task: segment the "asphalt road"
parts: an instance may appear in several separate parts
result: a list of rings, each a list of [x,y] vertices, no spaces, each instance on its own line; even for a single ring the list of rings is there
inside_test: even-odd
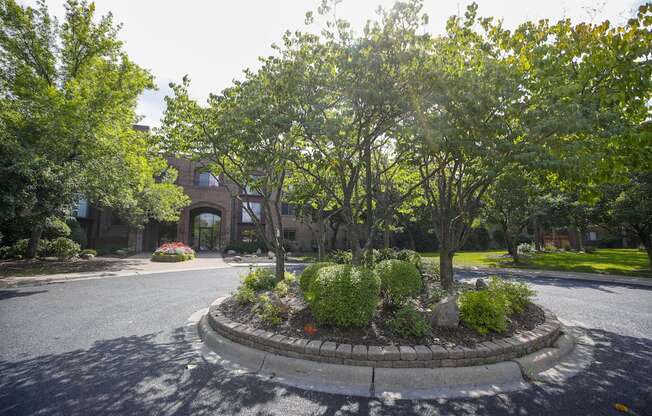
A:
[[[236,287],[243,268],[224,269],[86,280],[0,291],[0,415],[56,414],[65,415],[132,415],[275,414],[290,415],[405,414],[436,415],[440,414],[581,415],[621,414],[613,408],[614,403],[625,403],[636,415],[652,415],[652,290],[627,286],[543,279],[528,279],[538,292],[538,301],[555,312],[561,318],[586,329],[596,342],[595,361],[588,369],[564,384],[536,384],[527,390],[478,399],[387,402],[303,391],[260,380],[251,376],[234,376],[214,364],[209,364],[189,348],[190,341],[183,327],[190,315]]]

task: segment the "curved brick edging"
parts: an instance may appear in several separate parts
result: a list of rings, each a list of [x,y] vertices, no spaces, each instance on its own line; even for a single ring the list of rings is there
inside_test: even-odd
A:
[[[480,343],[473,348],[458,346],[449,349],[439,345],[395,346],[370,346],[346,344],[339,344],[335,342],[289,337],[235,322],[226,317],[218,308],[219,302],[214,302],[207,315],[209,325],[219,334],[235,342],[257,349],[284,356],[326,363],[385,368],[419,368],[462,367],[496,363],[513,359],[550,346],[554,343],[559,336],[561,325],[553,313],[543,308],[545,315],[545,322],[533,330],[524,332],[508,338]]]

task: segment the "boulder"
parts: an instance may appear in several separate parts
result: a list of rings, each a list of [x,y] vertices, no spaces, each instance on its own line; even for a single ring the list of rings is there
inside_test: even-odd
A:
[[[488,286],[484,279],[478,278],[475,283],[475,289],[478,290],[484,290],[488,289]]]
[[[433,326],[444,327],[455,327],[459,326],[460,316],[460,312],[457,303],[457,295],[450,295],[445,297],[434,306],[431,318],[431,323]]]
[[[232,255],[236,254],[236,251],[234,250],[229,250],[228,249],[227,254]]]
[[[271,251],[268,251],[267,256],[270,259],[275,259],[275,253]]]
[[[242,260],[243,259],[239,256],[234,256],[232,260],[236,262],[241,262]]]
[[[95,256],[93,254],[89,253],[85,253],[80,255],[81,258],[87,260],[92,260]]]
[[[259,255],[263,252],[262,251],[259,247],[256,251],[256,254]]]

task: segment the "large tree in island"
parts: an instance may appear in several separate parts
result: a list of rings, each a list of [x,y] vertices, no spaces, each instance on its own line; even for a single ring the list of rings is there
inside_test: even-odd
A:
[[[172,183],[175,175],[160,156],[154,137],[134,131],[132,127],[138,119],[135,113],[138,96],[146,89],[153,88],[152,76],[130,60],[123,50],[110,14],[96,19],[94,5],[81,1],[69,0],[66,4],[66,13],[61,25],[51,16],[42,1],[36,8],[22,7],[13,0],[0,0],[0,203],[3,222],[23,222],[32,230],[27,256],[35,256],[38,241],[47,218],[67,214],[79,197],[130,214],[127,219],[136,227],[151,217],[161,220],[175,220],[187,200],[181,189]],[[154,180],[168,170],[168,179]]]
[[[489,19],[479,19],[476,14],[477,5],[470,5],[464,18],[456,17],[449,19],[446,35],[433,40],[428,67],[415,85],[428,87],[421,90],[414,104],[413,129],[407,131],[415,137],[415,159],[424,178],[431,177],[422,188],[432,215],[440,245],[440,264],[443,287],[451,288],[453,282],[452,259],[468,236],[473,221],[480,212],[487,189],[514,163],[546,170],[559,177],[572,176],[589,161],[606,153],[640,123],[639,116],[648,112],[644,105],[649,98],[650,59],[650,6],[641,7],[638,16],[622,27],[610,27],[608,23],[572,25],[567,19],[551,26],[547,21],[522,24],[512,33]]]

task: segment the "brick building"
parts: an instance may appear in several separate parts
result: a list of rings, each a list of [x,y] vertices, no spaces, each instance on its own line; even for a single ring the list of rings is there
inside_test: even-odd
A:
[[[174,223],[162,223],[150,220],[142,230],[132,229],[120,220],[110,209],[91,206],[84,201],[80,202],[76,215],[80,223],[87,233],[88,246],[98,248],[128,248],[132,251],[153,251],[161,244],[168,241],[181,241],[200,251],[223,251],[230,242],[247,241],[255,237],[255,227],[250,217],[242,208],[242,202],[232,196],[226,186],[224,177],[217,178],[205,170],[200,163],[174,158],[168,158],[169,164],[178,170],[177,183],[191,199],[191,203],[180,213],[179,221]],[[316,244],[316,236],[310,226],[298,220],[291,205],[282,203],[282,218],[286,243],[292,251],[314,251]],[[240,189],[240,198],[249,203],[254,212],[262,212],[261,197],[244,189]],[[134,126],[140,130],[148,130],[143,126]],[[231,185],[230,190],[238,189]]]

